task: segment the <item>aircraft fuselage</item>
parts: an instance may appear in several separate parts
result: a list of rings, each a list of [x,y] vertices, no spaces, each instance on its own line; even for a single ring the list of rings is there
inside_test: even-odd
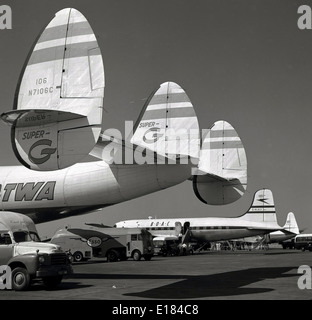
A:
[[[175,164],[161,165],[110,165],[103,161],[94,161],[96,162],[79,163],[68,168],[60,170],[43,172],[33,171],[21,166],[12,166],[0,167],[0,210],[13,211],[28,214],[37,223],[56,219],[79,213],[84,213],[99,208],[115,204],[135,198],[173,186],[186,180],[190,175],[190,169],[188,165]]]
[[[154,236],[176,236],[186,231],[185,229],[189,228],[191,232],[191,238],[202,241],[217,241],[234,239],[266,234],[276,230],[280,227],[269,222],[255,222],[247,220],[243,217],[229,218],[215,218],[211,217],[207,218],[182,218],[157,220],[153,219],[120,221],[115,225],[118,227],[137,227],[146,228]]]

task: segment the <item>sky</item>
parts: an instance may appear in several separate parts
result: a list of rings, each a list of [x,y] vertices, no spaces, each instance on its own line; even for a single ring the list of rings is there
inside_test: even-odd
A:
[[[249,209],[255,192],[262,188],[269,188],[273,192],[279,224],[284,225],[288,211],[294,212],[300,228],[312,233],[312,212],[311,207],[312,185],[311,145],[312,129],[311,123],[312,115],[312,30],[300,30],[297,25],[299,6],[311,1],[279,0],[129,0],[60,0],[46,1],[30,0],[18,1],[6,0],[0,3],[12,7],[12,30],[0,30],[0,112],[12,110],[15,91],[19,75],[29,50],[38,34],[54,16],[56,12],[66,7],[75,7],[88,19],[97,38],[103,55],[106,81],[104,101],[103,129],[116,128],[123,131],[125,121],[136,121],[146,99],[155,88],[165,81],[175,81],[186,91],[195,109],[201,129],[209,129],[217,120],[226,120],[236,129],[245,147],[248,163],[248,185],[246,194],[235,203],[223,206],[210,206],[199,201],[195,195],[190,181],[159,192],[83,215],[37,225],[39,235],[43,238],[52,236],[55,231],[65,226],[82,227],[86,221],[112,225],[121,220],[152,217],[164,218],[177,217],[233,217],[241,215]],[[10,127],[0,122],[0,165],[18,165],[10,141]]]

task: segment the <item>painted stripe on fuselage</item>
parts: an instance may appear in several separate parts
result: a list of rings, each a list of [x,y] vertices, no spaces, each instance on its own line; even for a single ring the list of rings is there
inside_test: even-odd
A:
[[[190,231],[195,230],[199,231],[203,230],[232,230],[247,229],[247,227],[245,226],[192,226],[194,227],[189,227]],[[162,231],[175,230],[175,228],[173,227],[146,227],[147,230],[152,231]]]

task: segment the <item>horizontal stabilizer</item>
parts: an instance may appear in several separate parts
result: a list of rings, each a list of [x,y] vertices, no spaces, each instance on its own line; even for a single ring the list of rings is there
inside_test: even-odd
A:
[[[103,99],[104,95],[104,70],[101,52],[94,34],[86,18],[78,10],[68,8],[60,10],[40,35],[31,52],[23,70],[16,92],[14,110],[1,115],[1,119],[12,126],[11,133],[11,139],[14,151],[20,162],[28,168],[36,170],[54,170],[67,167],[79,161],[89,153],[96,143],[101,131]]]
[[[245,151],[242,142],[234,128],[230,124],[225,121],[217,121],[204,137],[201,148],[198,169],[193,176],[193,188],[196,195],[201,201],[207,204],[218,205],[228,204],[236,201],[245,193],[247,186],[247,160]]]
[[[285,229],[282,229],[281,227],[281,231],[286,235],[292,236],[291,235],[293,236],[298,235],[296,233],[289,231]]]

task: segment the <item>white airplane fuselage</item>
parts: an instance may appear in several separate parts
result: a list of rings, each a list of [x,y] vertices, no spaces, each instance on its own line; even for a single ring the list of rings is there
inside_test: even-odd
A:
[[[176,223],[179,223],[182,227],[189,223],[189,227],[191,232],[191,238],[202,241],[216,241],[227,240],[246,237],[266,234],[279,228],[275,223],[269,222],[255,222],[246,220],[242,217],[232,218],[188,218],[166,219],[153,219],[135,220],[121,221],[116,224],[117,227],[125,227],[130,228],[134,227],[145,228],[154,236],[177,236],[179,232],[176,228]]]
[[[53,220],[76,214],[83,213],[96,209],[126,201],[173,186],[182,182],[189,178],[191,170],[188,165],[175,164],[165,165],[110,165],[103,161],[93,161],[95,162],[79,163],[63,170],[41,172],[30,170],[22,166],[6,166],[0,167],[0,210],[19,212],[27,214],[37,223]]]

